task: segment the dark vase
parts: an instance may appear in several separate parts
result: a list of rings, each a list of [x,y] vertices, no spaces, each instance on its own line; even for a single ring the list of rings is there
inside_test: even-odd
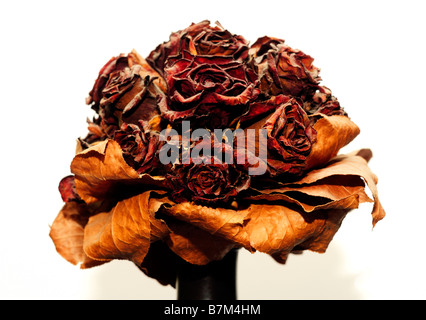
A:
[[[212,262],[204,266],[195,265],[185,262],[181,263],[178,270],[176,287],[177,289],[177,300],[236,300],[236,274],[237,250],[232,250],[221,260]]]

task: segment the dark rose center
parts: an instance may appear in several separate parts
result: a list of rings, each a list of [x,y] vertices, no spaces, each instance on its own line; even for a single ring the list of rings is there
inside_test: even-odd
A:
[[[309,140],[306,134],[304,126],[294,120],[290,120],[285,126],[281,132],[277,132],[277,136],[278,140],[283,147],[289,147],[298,150],[303,149],[309,146]]]
[[[203,89],[209,88],[213,88],[220,85],[225,87],[229,85],[230,80],[228,75],[222,70],[215,66],[209,66],[205,65],[198,69],[197,72],[192,73],[190,76],[194,82],[194,83],[199,84],[203,87]]]
[[[199,172],[194,172],[188,184],[189,189],[191,189],[195,194],[202,195],[219,195],[222,190],[222,186],[225,182],[223,175],[221,171],[208,166],[204,166],[197,171]]]

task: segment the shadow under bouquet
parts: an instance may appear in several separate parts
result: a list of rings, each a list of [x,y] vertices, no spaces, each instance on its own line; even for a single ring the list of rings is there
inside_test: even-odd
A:
[[[321,85],[320,70],[314,66],[312,57],[287,45],[284,40],[265,36],[250,45],[242,36],[233,34],[217,23],[213,26],[206,20],[170,34],[170,39],[160,45],[144,58],[134,51],[114,57],[102,67],[86,102],[97,114],[88,123],[88,135],[77,140],[76,154],[71,163],[71,174],[60,181],[59,190],[65,203],[51,226],[50,235],[59,254],[72,263],[86,269],[117,259],[131,260],[147,275],[166,285],[175,285],[178,259],[197,265],[204,265],[223,258],[230,250],[243,248],[251,252],[259,251],[268,254],[280,263],[284,263],[290,253],[299,253],[306,250],[324,253],[347,213],[364,202],[373,202],[372,215],[373,226],[386,215],[377,195],[377,178],[367,166],[373,152],[366,148],[347,154],[339,154],[339,150],[353,140],[360,132],[329,88]]]

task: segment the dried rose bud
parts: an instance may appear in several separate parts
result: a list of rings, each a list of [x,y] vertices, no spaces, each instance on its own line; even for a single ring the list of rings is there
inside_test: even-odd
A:
[[[167,60],[170,56],[178,55],[186,50],[195,55],[204,55],[231,56],[235,59],[240,60],[246,59],[248,54],[248,41],[241,36],[233,34],[226,30],[216,21],[217,26],[210,26],[208,19],[196,24],[192,24],[187,28],[171,34],[169,41],[163,43],[150,53],[147,60],[154,69],[162,75],[166,66]]]
[[[60,181],[58,188],[61,195],[62,200],[65,202],[77,201],[78,202],[82,201],[76,190],[74,178],[74,175],[70,175],[65,177]]]
[[[284,94],[302,98],[307,94],[315,90],[321,79],[319,75],[320,70],[313,65],[313,58],[299,50],[290,47],[284,44],[284,40],[267,37],[261,37],[252,46],[250,52],[253,58],[251,62],[259,75],[261,92],[267,95],[273,95]]]
[[[257,76],[243,64],[228,56],[194,56],[185,51],[182,56],[176,57],[165,71],[169,100],[161,104],[161,110],[165,118],[171,122],[188,119],[195,120],[198,125],[210,128],[219,128],[228,127],[234,119],[245,111],[247,103],[255,99],[258,94],[255,84]]]
[[[316,130],[310,125],[310,121],[306,113],[294,98],[289,101],[281,105],[269,118],[263,126],[267,132],[268,164],[271,169],[271,175],[284,174],[299,174],[303,172],[305,166],[307,157],[310,153],[312,146],[316,140]]]
[[[127,163],[136,170],[139,174],[144,173],[149,173],[156,168],[159,162],[158,152],[162,144],[159,140],[159,133],[152,131],[145,132],[144,129],[137,125],[124,123],[120,130],[115,131],[114,136],[114,140],[118,142],[123,152],[123,156]]]

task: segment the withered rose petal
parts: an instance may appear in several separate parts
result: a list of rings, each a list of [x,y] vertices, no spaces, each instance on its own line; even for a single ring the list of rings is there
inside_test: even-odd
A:
[[[270,50],[275,50],[277,49],[277,45],[282,44],[284,44],[285,40],[277,38],[266,36],[257,39],[251,46],[249,52],[250,56],[254,58],[260,57],[262,56]]]
[[[279,95],[277,96],[273,96],[266,100],[260,101],[256,101],[250,104],[249,109],[239,120],[239,127],[244,128],[251,125],[257,121],[259,121],[268,115],[272,113],[282,105],[290,101],[291,97],[283,95]]]
[[[330,116],[322,115],[317,115],[318,119],[313,126],[313,130],[316,132],[315,137],[315,141],[312,145],[309,154],[306,155],[306,159],[298,165],[297,163],[286,163],[269,153],[267,158],[270,168],[275,170],[280,169],[282,173],[286,170],[296,170],[306,171],[324,166],[331,159],[337,155],[340,149],[348,144],[358,135],[360,131],[357,125],[351,121],[348,117],[339,115]],[[264,127],[271,116],[268,116],[244,129],[244,135],[247,136],[248,129],[260,129]],[[268,146],[263,146],[258,139],[252,141],[247,139],[247,145],[258,153],[259,148],[268,148]]]

